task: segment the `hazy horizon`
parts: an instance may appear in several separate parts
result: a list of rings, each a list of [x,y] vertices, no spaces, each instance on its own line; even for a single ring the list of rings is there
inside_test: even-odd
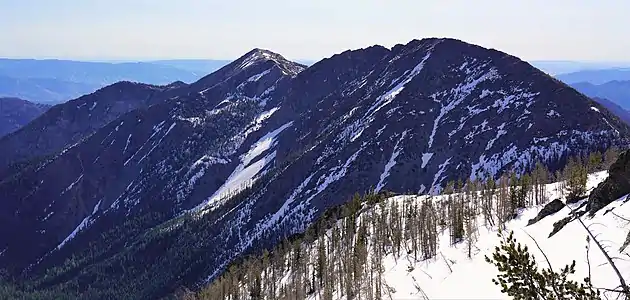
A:
[[[630,61],[630,40],[621,38],[630,24],[624,13],[630,8],[630,3],[618,0],[602,2],[561,0],[552,2],[537,0],[523,2],[483,0],[477,1],[474,6],[463,0],[444,2],[401,0],[396,2],[366,1],[353,0],[343,1],[324,0],[315,2],[298,2],[286,0],[225,2],[193,0],[170,1],[164,0],[99,0],[89,1],[71,0],[47,1],[25,0],[0,0],[0,44],[7,45],[0,50],[0,57],[15,58],[48,58],[82,60],[125,60],[202,59],[231,60],[254,48],[268,49],[294,60],[317,60],[345,50],[362,48],[377,44],[387,47],[427,37],[449,37],[503,51],[528,61],[547,60],[592,61]]]

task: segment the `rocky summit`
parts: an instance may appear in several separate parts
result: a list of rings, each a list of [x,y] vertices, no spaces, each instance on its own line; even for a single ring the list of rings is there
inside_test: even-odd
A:
[[[282,238],[302,231],[327,208],[348,201],[355,192],[368,190],[438,194],[449,180],[483,179],[500,175],[507,170],[529,171],[538,160],[553,170],[570,156],[627,144],[630,128],[604,107],[512,55],[451,39],[431,39],[416,40],[389,49],[379,46],[340,53],[307,68],[266,50],[256,49],[195,83],[168,88],[148,87],[137,99],[156,99],[116,116],[108,115],[99,122],[108,124],[78,133],[60,125],[56,130],[73,138],[63,138],[63,146],[46,147],[37,155],[47,155],[10,172],[0,183],[0,254],[0,266],[22,276],[42,276],[43,285],[65,284],[80,292],[94,292],[112,283],[138,298],[158,298],[181,286],[194,286],[216,277],[236,258],[274,245]],[[85,101],[84,107],[62,118],[44,115],[30,124],[59,122],[89,117],[91,104]],[[130,96],[140,88],[134,84],[118,84],[115,95]],[[29,136],[38,134],[28,126],[17,132]],[[23,158],[18,155],[1,162],[7,166]],[[21,148],[5,146],[8,142],[0,140],[2,151]]]

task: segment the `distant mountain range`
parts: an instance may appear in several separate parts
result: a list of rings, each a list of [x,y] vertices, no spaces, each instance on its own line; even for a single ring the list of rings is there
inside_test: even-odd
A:
[[[163,60],[149,61],[148,63],[156,64],[159,65],[168,66],[182,70],[185,70],[193,72],[204,75],[209,74],[217,70],[231,62],[232,61],[226,60],[221,60],[199,59],[175,59],[171,60]]]
[[[179,61],[143,62],[113,63],[101,62],[85,62],[65,60],[4,59],[0,59],[0,96],[11,97],[16,97],[35,102],[44,103],[58,103],[67,101],[92,92],[102,87],[121,81],[140,82],[155,85],[165,85],[176,81],[193,82],[205,75],[214,71],[226,63],[225,61],[197,60],[192,61],[186,60]]]
[[[556,78],[603,105],[630,125],[630,68],[625,67],[630,63],[586,63],[571,61],[532,61],[531,64],[540,69],[550,74],[563,73],[554,75]],[[570,70],[574,72],[565,72]]]
[[[100,84],[72,82],[48,78],[16,78],[3,75],[0,75],[0,96],[27,99],[31,101],[41,103],[54,104],[66,101],[94,91],[100,87]]]
[[[604,98],[615,103],[625,110],[630,110],[630,81],[612,81],[602,84],[594,84],[587,82],[581,82],[570,84],[573,88],[590,97]]]
[[[184,70],[186,70],[206,74],[210,74],[233,61],[227,60],[197,59],[174,59],[172,60],[165,60],[147,61],[150,63],[169,66]],[[314,64],[317,60],[298,60],[295,62],[308,66]]]
[[[630,68],[611,68],[610,69],[584,70],[572,73],[562,74],[556,75],[555,77],[560,80],[568,84],[580,83],[581,82],[586,82],[597,85],[605,84],[605,83],[613,81],[630,81]]]
[[[571,73],[588,70],[595,70],[619,68],[630,67],[630,62],[601,62],[579,61],[555,60],[539,60],[537,61],[530,61],[530,64],[543,71],[551,75],[555,75]]]
[[[43,113],[51,107],[48,105],[35,103],[16,98],[12,98],[0,97],[0,137],[15,131],[41,115]]]
[[[77,82],[101,85],[106,85],[121,81],[133,81],[159,85],[166,84],[176,81],[192,82],[206,74],[179,69],[171,66],[144,62],[124,63],[85,62],[65,60],[45,60],[23,59],[0,59],[0,74],[6,76],[20,79],[29,78],[42,78],[55,79],[68,82]]]
[[[159,86],[122,81],[98,90],[95,92],[55,106],[49,109],[38,118],[29,123],[34,117],[25,122],[19,122],[23,128],[0,139],[0,148],[2,152],[0,159],[0,174],[4,174],[10,162],[19,162],[28,161],[39,156],[43,157],[56,152],[68,145],[76,143],[125,113],[140,108],[145,108],[169,97],[173,91],[186,86],[186,84],[180,83],[164,86]]]
[[[619,117],[621,120],[630,125],[630,111],[627,110],[620,106],[616,103],[612,101],[605,98],[593,97],[591,98],[596,101],[606,108],[611,112]]]

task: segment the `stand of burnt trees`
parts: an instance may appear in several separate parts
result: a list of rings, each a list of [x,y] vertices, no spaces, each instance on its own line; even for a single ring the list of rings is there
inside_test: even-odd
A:
[[[414,269],[417,262],[439,258],[440,235],[452,244],[465,243],[468,257],[473,257],[480,226],[504,228],[506,223],[517,215],[520,209],[548,202],[549,188],[554,188],[569,201],[586,196],[586,175],[590,172],[605,169],[615,160],[616,154],[612,149],[603,154],[595,153],[588,156],[568,159],[566,167],[554,176],[540,163],[534,164],[530,173],[521,175],[511,172],[496,179],[486,175],[487,180],[468,180],[446,183],[443,195],[401,196],[390,198],[384,193],[377,194],[369,193],[363,196],[355,195],[348,203],[328,210],[301,235],[284,240],[270,252],[264,251],[261,255],[251,256],[240,263],[232,265],[219,277],[197,294],[187,294],[188,299],[303,299],[313,296],[324,300],[343,299],[387,299],[392,290],[387,284],[385,264],[405,263],[408,272]],[[553,181],[562,182],[549,185]]]

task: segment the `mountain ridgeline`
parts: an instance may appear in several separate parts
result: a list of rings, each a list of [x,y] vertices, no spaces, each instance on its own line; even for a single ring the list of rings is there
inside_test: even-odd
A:
[[[355,193],[369,190],[422,193],[440,193],[448,180],[493,178],[511,169],[518,173],[529,171],[538,160],[553,170],[562,165],[568,156],[628,145],[629,127],[599,104],[513,56],[451,39],[422,39],[388,49],[380,46],[340,53],[307,68],[266,50],[257,49],[194,83],[169,89],[153,87],[139,99],[151,99],[148,104],[120,114],[114,121],[105,120],[65,141],[67,147],[46,147],[35,157],[15,156],[0,163],[7,166],[26,160],[19,168],[9,168],[0,184],[0,198],[3,202],[0,220],[0,266],[13,275],[34,279],[38,288],[58,287],[88,298],[155,298],[170,294],[179,286],[193,287],[219,276],[228,264],[245,254],[274,246],[280,239],[303,231],[327,208],[344,203]],[[36,125],[45,115],[8,137],[39,135]],[[89,117],[89,109],[71,114],[72,120]],[[120,96],[132,92],[137,86],[121,85]],[[8,141],[0,140],[3,152]]]
[[[183,87],[186,84],[175,83],[164,86],[158,86],[129,82],[119,82],[73,100],[54,106],[37,118],[12,134],[0,139],[0,148],[3,154],[0,158],[0,174],[7,174],[13,165],[17,164],[21,166],[39,158],[55,154],[67,146],[77,143],[97,130],[124,114],[133,110],[147,107],[162,100],[169,95],[176,89]]]
[[[17,130],[39,116],[51,107],[49,105],[34,103],[22,99],[6,97],[0,97],[0,137]]]

